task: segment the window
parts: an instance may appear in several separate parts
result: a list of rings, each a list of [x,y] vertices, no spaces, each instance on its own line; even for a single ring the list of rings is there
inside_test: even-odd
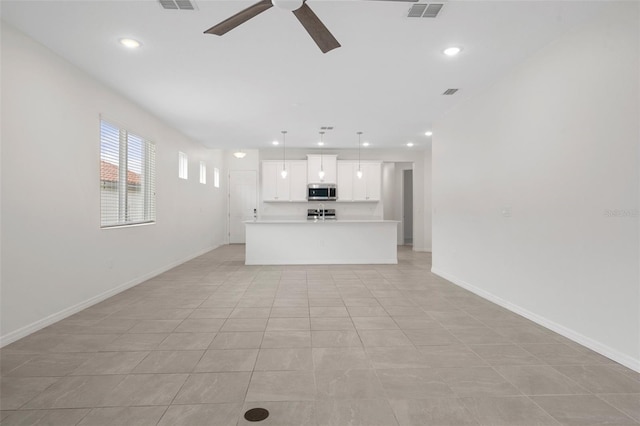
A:
[[[180,152],[179,153],[179,178],[184,179],[188,179],[188,158],[186,153]]]
[[[200,161],[200,183],[202,184],[206,184],[206,165],[204,161]]]
[[[214,186],[215,188],[219,188],[220,186],[220,172],[218,168],[214,168]]]
[[[101,227],[106,227],[155,222],[156,216],[155,189],[155,144],[127,131],[107,121],[101,120],[101,156],[100,173],[101,195]]]

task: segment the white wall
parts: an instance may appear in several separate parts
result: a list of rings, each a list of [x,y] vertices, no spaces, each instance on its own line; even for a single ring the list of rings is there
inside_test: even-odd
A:
[[[423,162],[424,168],[423,193],[424,213],[423,217],[424,251],[431,252],[432,250],[432,210],[433,206],[432,199],[432,148],[430,144],[424,152],[424,158]]]
[[[547,46],[494,85],[457,108],[434,124],[433,161],[433,271],[633,368],[640,371],[640,294],[638,220],[639,180],[639,130],[638,3],[611,3],[611,16],[605,16]],[[621,210],[626,217],[611,217],[607,211]]]
[[[396,220],[394,204],[395,172],[396,163],[387,163],[382,163],[382,192],[381,192],[383,208],[383,220]]]
[[[1,90],[2,94],[2,219],[1,344],[6,344],[203,252],[210,250],[223,242],[226,213],[225,180],[217,190],[213,186],[213,167],[219,167],[224,177],[222,151],[207,149],[193,142],[45,48],[2,22]],[[157,224],[113,229],[100,230],[100,199],[99,168],[100,164],[99,121],[100,114],[155,142],[157,149]],[[179,180],[177,176],[178,150],[189,154],[189,181]],[[199,184],[199,163],[202,159],[208,166],[208,185]]]

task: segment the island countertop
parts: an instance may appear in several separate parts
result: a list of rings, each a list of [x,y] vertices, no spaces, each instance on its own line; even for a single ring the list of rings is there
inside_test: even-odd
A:
[[[315,220],[310,220],[282,219],[259,219],[257,220],[245,221],[245,224],[302,224],[333,223],[333,224],[340,223],[399,223],[399,221],[392,220],[372,219],[331,219],[325,220],[319,219]]]
[[[260,219],[245,222],[246,240],[246,249],[245,264],[250,265],[337,264],[397,264],[397,228],[399,221],[376,219],[303,220],[283,219]]]

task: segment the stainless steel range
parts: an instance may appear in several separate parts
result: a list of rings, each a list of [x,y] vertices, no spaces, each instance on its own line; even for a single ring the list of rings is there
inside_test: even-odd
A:
[[[316,209],[308,209],[307,214],[307,220],[336,220],[336,214],[335,209],[329,209],[320,208]]]

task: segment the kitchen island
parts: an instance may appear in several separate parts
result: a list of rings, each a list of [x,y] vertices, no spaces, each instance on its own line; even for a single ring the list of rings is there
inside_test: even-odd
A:
[[[246,257],[245,264],[250,265],[336,264],[397,264],[397,221],[383,220],[321,220],[259,220],[246,222]]]

